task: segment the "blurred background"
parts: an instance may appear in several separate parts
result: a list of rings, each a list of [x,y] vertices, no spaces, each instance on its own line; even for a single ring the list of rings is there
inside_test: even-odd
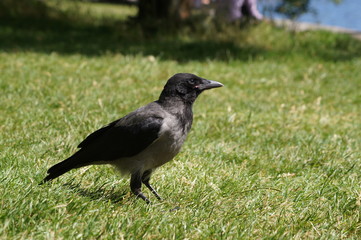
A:
[[[360,31],[360,0],[283,0],[279,1],[253,0],[149,0],[127,1],[15,0],[0,0],[0,190],[2,194],[0,216],[0,239],[361,239],[361,177],[360,173],[361,163],[361,41],[357,39],[358,32],[337,33],[307,25],[300,27],[292,21],[335,26]],[[225,87],[202,94],[194,107],[194,124],[182,151],[175,160],[161,168],[153,178],[166,200],[149,207],[128,194],[129,183],[115,174],[112,168],[96,166],[65,175],[51,185],[37,186],[50,166],[72,154],[79,142],[96,129],[157,98],[167,79],[177,72],[190,72],[205,78],[222,82]],[[169,212],[178,205],[180,210]]]
[[[0,4],[0,37],[0,44],[2,49],[23,48],[38,49],[42,51],[85,52],[94,54],[106,51],[123,51],[127,53],[144,52],[151,55],[158,50],[159,44],[150,44],[152,38],[168,42],[162,45],[162,52],[167,52],[167,48],[172,47],[168,37],[175,41],[193,40],[216,44],[223,49],[227,48],[233,54],[235,45],[252,45],[252,48],[244,47],[245,54],[240,57],[252,56],[256,44],[253,38],[264,35],[268,40],[273,39],[266,30],[267,26],[284,26],[293,32],[300,30],[290,23],[297,21],[343,28],[352,31],[356,34],[361,28],[361,23],[357,16],[361,8],[359,1],[354,0],[225,0],[104,0],[75,1],[71,0],[21,0],[17,1],[3,0]],[[211,47],[210,52],[206,54],[202,49],[208,48],[207,44],[200,44],[200,49],[188,47],[175,55],[175,59],[186,58],[187,49],[198,50],[203,57],[214,57],[215,46]],[[302,25],[304,30],[310,29],[313,25]],[[93,35],[93,41],[89,42],[89,35]],[[295,42],[296,38],[291,37],[289,42]],[[147,45],[145,51],[143,39]],[[249,31],[260,31],[254,34]],[[71,41],[71,45],[64,43]],[[241,38],[243,41],[234,41]],[[137,43],[138,39],[142,44]]]
[[[160,18],[167,16],[168,19],[175,19],[180,18],[185,19],[191,17],[193,8],[200,9],[208,9],[208,14],[211,15],[216,11],[220,9],[218,5],[227,5],[228,8],[234,8],[242,2],[248,1],[218,0],[184,0],[160,1],[124,0],[92,0],[74,1],[68,0],[64,1],[54,0],[27,0],[14,1],[8,0],[3,0],[0,4],[0,16],[31,15],[43,15],[49,5],[60,4],[66,1],[68,5],[75,2],[102,3],[120,4],[136,6],[139,11],[135,10],[133,14],[141,18],[147,17]],[[361,31],[361,23],[358,14],[361,10],[361,3],[357,0],[260,0],[258,1],[249,1],[256,3],[259,12],[267,18],[283,19],[287,18],[307,22],[316,23],[347,28],[349,29]]]

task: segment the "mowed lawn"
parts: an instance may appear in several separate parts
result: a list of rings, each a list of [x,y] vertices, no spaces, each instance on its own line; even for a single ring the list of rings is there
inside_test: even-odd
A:
[[[25,19],[3,21],[0,33],[0,239],[269,239],[359,239],[361,235],[361,119],[361,43],[348,36],[321,32],[290,33],[266,23],[247,28],[229,27],[222,31],[200,29],[201,35],[186,29],[179,35],[149,37],[128,28],[116,17],[113,25],[109,19],[75,25],[36,21],[28,26]],[[123,177],[110,166],[93,166],[71,171],[51,183],[39,186],[49,167],[71,155],[79,144],[89,133],[137,108],[157,99],[167,79],[177,72],[188,72],[223,83],[225,87],[204,92],[194,105],[194,120],[193,127],[181,152],[174,160],[158,169],[153,176],[152,183],[165,200],[159,202],[147,189],[143,190],[153,203],[149,205],[130,194],[129,177]],[[97,5],[100,12],[109,11],[116,16],[117,10],[132,14],[135,10],[129,7]]]

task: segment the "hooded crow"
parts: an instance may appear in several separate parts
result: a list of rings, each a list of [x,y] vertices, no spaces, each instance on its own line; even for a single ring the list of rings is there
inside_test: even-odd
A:
[[[53,166],[47,171],[48,175],[44,178],[43,183],[58,177],[63,174],[73,169],[96,164],[110,164],[114,166],[122,172],[131,175],[130,184],[131,191],[138,197],[149,203],[149,199],[142,193],[141,189],[142,183],[160,200],[160,196],[149,183],[151,175],[155,169],[173,159],[179,152],[184,142],[191,127],[193,119],[192,105],[198,96],[205,90],[213,88],[222,87],[221,83],[205,79],[189,73],[178,73],[171,77],[167,82],[158,100],[150,103],[107,125],[92,133],[81,142],[78,146],[79,150],[67,159]]]

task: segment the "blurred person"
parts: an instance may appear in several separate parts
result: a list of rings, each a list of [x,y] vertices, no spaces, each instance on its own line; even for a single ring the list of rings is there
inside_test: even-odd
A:
[[[243,14],[243,10],[249,16],[258,20],[262,20],[263,19],[263,15],[258,11],[257,6],[257,0],[217,0],[217,15],[225,19],[230,22],[234,22],[242,18]]]

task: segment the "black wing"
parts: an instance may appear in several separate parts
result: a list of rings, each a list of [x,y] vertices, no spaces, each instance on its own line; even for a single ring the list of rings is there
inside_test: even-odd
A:
[[[146,117],[142,116],[134,116],[128,115],[126,117],[116,121],[96,131],[88,136],[79,146],[81,148],[74,156],[79,163],[85,163],[107,161],[115,160],[121,158],[134,156],[142,151],[157,139],[163,122],[163,119],[159,117],[149,116]]]
[[[100,142],[103,147],[108,150],[107,154],[107,158],[110,160],[116,159],[122,157],[130,157],[135,155],[139,153],[147,147],[156,140],[159,136],[159,132],[163,123],[163,119],[154,117],[148,117],[139,122],[128,125],[124,125],[120,123],[115,124],[113,128],[109,129],[104,137],[104,141]]]
[[[103,161],[110,161],[125,157],[130,157],[135,155],[143,150],[158,138],[159,133],[163,120],[162,118],[150,117],[131,125],[122,125],[121,119],[110,124],[89,135],[80,145],[82,148],[69,158],[51,167],[48,171],[48,176],[42,181],[45,182],[51,180],[63,174],[72,169],[95,163],[100,163]]]
[[[89,135],[76,147],[81,148],[88,146],[91,142],[92,142],[103,135],[105,133],[115,125],[119,120],[119,119],[115,121],[112,121],[114,122],[108,124],[97,130]]]
[[[82,142],[79,145],[80,150],[67,159],[55,165],[48,170],[48,176],[42,181],[46,182],[59,176],[72,169],[95,163],[107,162],[121,158],[134,156],[142,151],[155,141],[158,137],[163,123],[162,110],[157,104],[152,103],[147,106],[139,109],[118,120],[115,121],[92,133]]]

